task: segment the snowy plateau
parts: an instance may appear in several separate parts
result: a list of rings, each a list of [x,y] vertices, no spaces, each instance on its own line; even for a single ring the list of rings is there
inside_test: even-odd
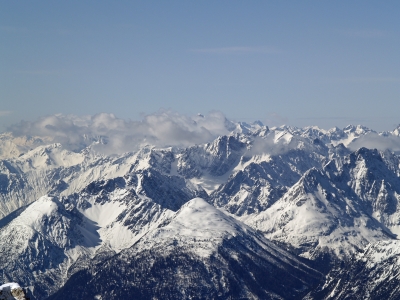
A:
[[[80,133],[82,138],[72,147],[69,139],[58,140],[56,135],[31,135],[8,132],[0,135],[0,283],[0,299],[24,299],[25,295],[10,293],[18,290],[31,299],[329,299],[400,299],[400,147],[400,128],[380,133],[359,125],[325,130],[315,127],[298,128],[287,126],[269,128],[261,123],[237,123],[224,119],[225,134],[212,134],[202,127],[210,141],[200,143],[193,139],[193,144],[156,143],[158,137],[147,136],[128,152],[105,151],[113,136]]]

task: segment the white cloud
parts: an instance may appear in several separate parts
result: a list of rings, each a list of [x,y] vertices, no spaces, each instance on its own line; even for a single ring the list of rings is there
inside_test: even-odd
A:
[[[376,133],[370,133],[360,137],[348,145],[348,148],[354,151],[362,147],[372,149],[376,149],[382,151],[389,149],[395,152],[400,152],[400,137],[391,135],[387,136],[382,136]]]
[[[313,149],[313,145],[311,145],[302,137],[298,136],[294,136],[288,141],[284,139],[281,139],[277,141],[275,139],[275,134],[270,134],[263,138],[257,136],[253,142],[250,150],[248,150],[247,155],[251,156],[254,155],[260,155],[267,154],[275,156],[278,155],[283,155],[290,151],[294,149],[304,149],[304,147],[308,147],[309,149]]]
[[[92,116],[86,116],[64,115],[60,114],[43,117],[33,122],[23,122],[13,125],[8,129],[16,136],[26,135],[30,136],[49,137],[55,142],[60,142],[67,148],[78,152],[94,140],[102,140],[106,144],[97,144],[95,149],[109,154],[133,151],[146,144],[158,146],[184,146],[209,142],[219,135],[227,134],[226,119],[222,113],[214,112],[204,117],[199,115],[191,117],[168,111],[162,112],[145,116],[141,121],[128,121],[118,118],[112,114],[103,113]]]

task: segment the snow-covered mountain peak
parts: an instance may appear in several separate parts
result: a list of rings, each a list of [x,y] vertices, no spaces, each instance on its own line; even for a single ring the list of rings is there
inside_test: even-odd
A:
[[[312,138],[322,138],[327,135],[328,131],[325,130],[320,128],[317,126],[307,126],[309,127],[305,127],[301,130],[303,131],[302,136],[304,136]]]
[[[296,132],[300,129],[297,127],[284,124],[280,126],[274,126],[270,128],[273,131],[283,131]]]
[[[63,205],[59,201],[52,197],[46,195],[41,197],[30,205],[22,214],[21,212],[20,218],[23,219],[25,224],[34,227],[39,222],[40,222],[43,217],[50,217],[58,214],[60,209],[63,210]]]
[[[237,225],[235,220],[208,203],[203,198],[194,198],[182,206],[182,208],[177,212],[173,222],[178,233],[179,231],[179,227],[190,229],[194,232],[201,232],[200,235],[204,234],[203,231],[210,231],[210,237],[214,237],[228,233],[233,235],[235,233]],[[211,233],[211,231],[217,230],[219,232]]]
[[[25,236],[31,239],[36,239],[34,235],[38,234],[44,237],[50,241],[55,245],[62,248],[71,246],[74,242],[70,240],[71,228],[78,224],[73,224],[72,217],[65,209],[63,204],[59,202],[56,198],[48,196],[43,196],[30,205],[16,218],[5,228],[2,234],[7,234],[8,231],[18,228],[25,232]]]
[[[380,152],[375,149],[368,149],[363,147],[347,156],[346,158],[344,167],[347,168],[352,169],[352,176],[356,178],[369,177],[371,181],[376,177],[385,176],[386,171],[387,167],[385,165]],[[374,172],[371,171],[374,170]]]
[[[82,153],[77,153],[69,151],[64,149],[60,143],[51,144],[40,146],[24,154],[17,159],[22,165],[22,168],[26,170],[34,168],[35,169],[46,169],[60,167],[68,167],[76,165],[82,163],[85,157]]]
[[[393,135],[395,136],[399,136],[400,138],[400,123],[392,132]]]
[[[257,120],[253,122],[252,125],[258,126],[261,127],[266,126],[259,120]]]
[[[234,135],[236,134],[249,135],[264,136],[269,130],[267,126],[266,126],[260,121],[256,121],[250,124],[249,124],[245,122],[240,122],[236,123],[236,128],[229,134]]]
[[[281,198],[281,200],[286,201],[292,201],[294,196],[295,199],[301,194],[306,194],[312,192],[316,190],[318,186],[322,184],[322,181],[325,181],[324,174],[319,170],[313,167],[306,171],[300,178],[296,184],[289,188],[284,197]]]
[[[193,252],[200,256],[208,256],[217,250],[217,245],[221,243],[222,239],[233,237],[237,235],[239,230],[245,230],[240,228],[236,220],[228,216],[208,203],[203,198],[194,198],[182,206],[180,210],[159,226],[156,230],[150,231],[147,235],[143,237],[140,243],[145,245],[157,241],[157,244],[166,244],[171,251],[175,245],[181,246],[186,245],[191,247]]]
[[[20,136],[14,136],[14,133],[7,132],[0,134],[0,159],[8,159],[15,158],[41,145],[51,143],[51,139],[47,137]]]
[[[369,149],[365,147],[362,147],[360,148],[354,152],[354,156],[356,156],[358,160],[362,158],[365,160],[370,160],[374,158],[381,160],[380,158],[379,151],[378,153],[377,149]]]
[[[370,207],[357,200],[356,196],[345,187],[346,193],[337,189],[336,181],[331,179],[323,171],[311,167],[300,179],[296,184],[292,186],[282,198],[276,202],[267,210],[261,213],[250,221],[257,228],[266,233],[269,238],[294,246],[301,255],[308,258],[315,259],[324,253],[331,253],[340,258],[349,257],[370,242],[392,239],[387,229],[370,216]]]
[[[341,132],[342,131],[339,127],[335,126],[331,128],[326,132],[331,133]]]
[[[354,133],[358,135],[361,135],[370,132],[376,132],[363,125],[347,125],[343,130],[344,132],[349,133]]]
[[[303,177],[312,178],[314,179],[317,178],[322,175],[321,171],[316,168],[317,167],[313,167],[311,168],[304,173]]]
[[[239,122],[236,126],[235,130],[232,131],[232,133],[247,134],[251,133],[252,129],[251,125],[244,122]]]

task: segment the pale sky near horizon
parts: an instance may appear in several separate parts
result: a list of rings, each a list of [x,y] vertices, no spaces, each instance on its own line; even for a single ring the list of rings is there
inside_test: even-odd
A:
[[[300,126],[316,125],[327,129],[334,126],[343,127],[349,124],[362,124],[378,131],[391,130],[400,122],[400,17],[400,1],[74,1],[0,1],[0,130],[22,120],[34,120],[41,116],[59,113],[80,115],[107,112],[124,119],[133,119],[165,109],[188,115],[216,110],[223,113],[230,119],[249,122],[259,120],[270,126],[285,124]]]

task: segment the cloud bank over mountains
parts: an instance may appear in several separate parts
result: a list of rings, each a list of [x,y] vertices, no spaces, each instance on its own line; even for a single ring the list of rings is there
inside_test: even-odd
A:
[[[118,118],[114,114],[103,113],[91,116],[80,116],[59,114],[42,117],[33,122],[23,121],[7,128],[15,136],[49,137],[54,142],[58,142],[70,150],[76,151],[80,150],[96,139],[99,143],[95,146],[97,150],[108,154],[126,152],[135,150],[147,144],[159,146],[184,146],[209,142],[218,136],[228,134],[230,123],[221,112],[213,112],[206,116],[198,115],[191,117],[168,111],[162,112],[145,116],[141,121],[128,121]]]
[[[387,136],[378,134],[378,133],[373,132],[360,137],[349,144],[349,148],[354,151],[362,147],[384,151],[389,149],[395,152],[400,152],[400,140],[399,136],[393,135],[389,135]]]
[[[90,145],[94,150],[106,154],[118,154],[135,151],[144,146],[149,145],[160,147],[178,146],[183,147],[210,142],[219,136],[230,134],[233,130],[252,130],[261,129],[262,123],[256,122],[252,125],[232,122],[227,119],[223,113],[215,111],[205,116],[200,114],[192,116],[183,115],[172,111],[160,111],[160,112],[144,116],[142,120],[136,121],[121,119],[112,114],[104,113],[82,116],[58,114],[42,117],[34,121],[22,121],[9,127],[7,131],[12,133],[12,137],[32,137],[44,140],[38,144],[61,143],[67,150],[79,151]],[[384,150],[389,149],[396,152],[400,152],[400,129],[398,128],[390,132],[379,133],[362,126],[349,126],[340,131],[344,144],[353,151],[363,147]],[[253,154],[267,153],[271,154],[283,153],[298,145],[308,132],[307,128],[318,128],[316,127],[308,127],[301,129],[284,125],[271,130],[276,134],[269,134],[262,137],[255,138],[251,150]],[[283,136],[285,132],[298,137],[294,140],[276,139],[277,135]],[[317,137],[328,134],[332,130],[317,129],[318,133]],[[340,143],[340,140],[335,140],[335,144]]]

